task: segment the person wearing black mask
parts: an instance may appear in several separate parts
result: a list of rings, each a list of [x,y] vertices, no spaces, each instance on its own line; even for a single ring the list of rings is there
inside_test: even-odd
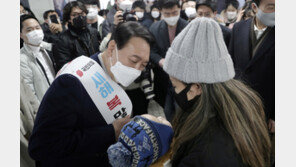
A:
[[[99,51],[100,40],[100,36],[97,30],[88,25],[87,26],[86,16],[88,12],[84,5],[80,2],[74,1],[67,3],[63,10],[63,21],[68,23],[68,30],[67,30],[61,34],[57,43],[53,48],[53,52],[55,60],[57,64],[57,70],[61,69],[63,65],[81,55],[89,56]]]

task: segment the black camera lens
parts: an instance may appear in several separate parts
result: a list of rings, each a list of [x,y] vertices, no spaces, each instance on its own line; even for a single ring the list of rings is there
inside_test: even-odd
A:
[[[137,21],[135,17],[135,13],[133,12],[125,12],[123,15],[123,20],[126,21]]]

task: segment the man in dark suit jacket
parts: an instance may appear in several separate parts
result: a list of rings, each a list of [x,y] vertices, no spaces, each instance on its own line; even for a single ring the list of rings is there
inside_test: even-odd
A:
[[[232,31],[232,35],[231,40],[229,46],[229,52],[232,56],[236,72],[236,78],[240,79],[244,81],[257,91],[262,98],[264,104],[266,116],[270,132],[274,133],[275,107],[275,31],[274,22],[275,0],[254,0],[252,7],[256,14],[255,18],[240,22],[235,24]]]
[[[167,50],[170,47],[173,40],[186,26],[188,22],[180,17],[180,6],[177,0],[164,0],[160,2],[161,13],[164,19],[154,23],[151,25],[150,30],[156,41],[154,45],[151,49],[150,60],[155,67],[154,67],[153,71],[155,75],[154,80],[155,88],[154,86],[155,95],[155,99],[165,110],[166,116],[169,121],[172,114],[167,112],[174,110],[172,91],[169,91],[173,88],[170,83],[168,75],[163,71],[163,64]],[[167,103],[165,99],[169,100]],[[172,18],[174,21],[170,21]],[[165,103],[167,104],[165,108]]]
[[[204,17],[213,18],[214,20],[216,13],[217,15],[217,1],[215,0],[199,0],[196,5],[197,17]],[[223,37],[226,45],[227,47],[230,41],[231,35],[231,30],[227,28],[227,27],[220,24],[219,24],[223,34]]]
[[[36,167],[107,167],[111,166],[108,159],[107,150],[109,146],[115,143],[118,138],[121,129],[126,123],[130,121],[129,117],[115,119],[114,123],[108,124],[103,115],[104,112],[108,112],[108,110],[99,109],[96,104],[103,105],[107,104],[102,101],[94,101],[88,93],[86,88],[79,79],[71,74],[66,73],[58,76],[54,81],[44,96],[39,108],[32,133],[29,143],[29,154],[36,162]],[[105,52],[91,56],[92,59],[98,63],[112,80],[121,84],[125,82],[131,82],[136,79],[127,72],[122,75],[126,80],[117,80],[120,69],[113,68],[113,73],[110,69],[114,67],[115,63],[120,62],[122,66],[136,69],[142,72],[149,61],[149,54],[152,37],[146,28],[135,22],[127,22],[120,25],[116,28]],[[80,71],[83,75],[83,69],[87,70],[91,67],[87,65]],[[125,112],[125,108],[122,108],[121,112]],[[90,76],[87,80],[93,80]]]

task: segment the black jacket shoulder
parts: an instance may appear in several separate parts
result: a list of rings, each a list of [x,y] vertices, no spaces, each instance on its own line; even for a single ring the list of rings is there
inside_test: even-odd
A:
[[[234,24],[233,29],[234,31],[234,29],[238,29],[242,27],[246,27],[251,24],[252,20],[252,17],[251,19],[245,20],[243,20]]]
[[[212,127],[204,131],[207,131],[202,135],[195,137],[193,142],[193,146],[189,147],[189,151],[182,151],[183,156],[175,163],[173,163],[173,167],[177,166],[180,167],[191,167],[195,166],[210,167],[245,167],[232,138],[230,134],[225,130],[221,124],[218,124],[212,121]]]

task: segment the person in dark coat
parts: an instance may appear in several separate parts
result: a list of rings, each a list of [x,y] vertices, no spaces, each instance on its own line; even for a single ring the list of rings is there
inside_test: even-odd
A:
[[[229,53],[231,54],[234,64],[236,72],[236,78],[242,80],[252,87],[256,91],[259,93],[263,101],[265,109],[265,114],[269,130],[271,134],[272,148],[272,158],[271,162],[273,165],[275,161],[274,157],[275,145],[275,73],[275,0],[255,0],[251,7],[256,14],[255,18],[252,18],[235,24],[232,31],[232,35],[229,47]]]
[[[155,88],[154,86],[155,98],[156,102],[164,108],[166,117],[170,122],[172,117],[174,109],[174,103],[172,91],[172,87],[170,83],[168,75],[163,71],[163,64],[165,57],[167,51],[175,37],[185,28],[188,22],[180,17],[180,7],[179,3],[175,0],[164,0],[159,2],[161,10],[161,14],[164,19],[154,23],[153,23],[149,29],[156,41],[154,45],[151,49],[150,60],[154,66],[153,70],[154,74],[154,80]],[[173,21],[169,21],[173,19]]]
[[[264,167],[269,165],[271,146],[267,127],[264,116],[264,108],[262,102],[256,92],[240,81],[234,79],[235,72],[232,60],[225,45],[220,27],[217,22],[212,19],[203,17],[203,18],[192,20],[187,26],[175,39],[167,53],[163,70],[168,73],[174,89],[174,96],[176,101],[180,108],[175,115],[173,123],[174,133],[174,139],[171,147],[172,149],[171,163],[172,167],[246,167],[250,166],[255,167]]]
[[[54,81],[45,95],[40,105],[36,118],[35,123],[29,143],[29,154],[36,162],[36,167],[97,167],[99,166],[106,167],[110,166],[107,153],[108,147],[116,142],[122,127],[130,120],[129,116],[117,119],[112,123],[108,125],[102,114],[108,111],[100,111],[96,106],[93,100],[86,90],[87,89],[78,78],[70,74],[65,74],[61,73]],[[138,70],[139,75],[149,61],[150,46],[153,39],[149,32],[146,28],[135,22],[128,22],[120,25],[116,28],[106,51],[100,54],[96,54],[90,57],[97,62],[111,79],[121,85],[132,82],[138,77],[121,69]],[[118,69],[118,63],[122,65]]]
[[[232,31],[232,35],[231,40],[229,46],[229,52],[232,57],[234,64],[236,72],[236,78],[240,79],[244,81],[260,94],[264,103],[266,117],[270,125],[270,130],[274,132],[275,110],[275,37],[274,14],[275,9],[274,6],[274,0],[261,0],[255,1],[258,7],[253,4],[253,10],[257,13],[255,18],[240,22],[236,23]],[[269,22],[269,18],[262,16],[262,12],[273,14],[273,18]]]
[[[82,3],[77,1],[73,1],[68,3],[64,8],[63,17],[64,22],[69,22],[68,26],[68,30],[67,30],[61,34],[57,43],[53,47],[53,55],[54,55],[58,70],[62,68],[63,65],[69,62],[79,56],[84,55],[88,57],[99,51],[100,40],[100,36],[97,30],[87,25],[86,20],[87,9],[85,7]]]
[[[198,18],[203,17],[207,17],[212,18],[214,19],[217,13],[217,4],[216,0],[200,0],[196,5],[197,16]],[[230,41],[231,35],[231,30],[227,28],[227,27],[220,24],[219,24],[223,34],[224,40],[227,47]]]

